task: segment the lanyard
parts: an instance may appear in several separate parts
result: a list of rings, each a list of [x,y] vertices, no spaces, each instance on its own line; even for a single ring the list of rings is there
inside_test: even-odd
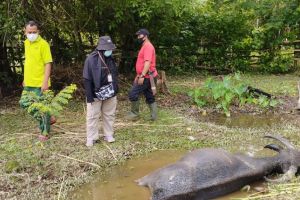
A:
[[[98,50],[97,52],[101,60],[104,64],[106,69],[108,70],[109,74],[111,74],[111,73],[107,65],[102,57],[99,52]]]

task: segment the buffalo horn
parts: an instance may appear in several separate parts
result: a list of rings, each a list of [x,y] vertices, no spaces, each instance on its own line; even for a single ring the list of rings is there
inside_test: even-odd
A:
[[[280,145],[274,144],[269,144],[267,145],[263,148],[267,148],[273,150],[277,152],[279,152],[283,149]]]
[[[277,135],[275,136],[271,135],[267,135],[263,137],[268,138],[270,138],[275,139],[279,141],[283,144],[289,149],[295,149],[295,148],[288,140]]]

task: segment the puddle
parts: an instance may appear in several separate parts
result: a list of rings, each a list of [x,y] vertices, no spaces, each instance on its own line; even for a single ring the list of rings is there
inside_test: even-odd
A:
[[[148,155],[144,157],[130,160],[121,166],[112,167],[110,171],[104,175],[100,176],[95,176],[95,181],[92,183],[86,184],[81,187],[70,195],[70,199],[79,200],[149,200],[150,194],[148,188],[139,186],[133,181],[142,177],[147,174],[159,168],[176,161],[185,154],[185,152],[175,151],[157,151]],[[237,198],[246,197],[249,193],[239,191],[217,199],[220,200],[228,200],[233,198]],[[262,183],[256,183],[255,186],[260,186],[261,188]]]
[[[112,167],[111,171],[100,177],[95,177],[96,182],[84,185],[81,188],[71,195],[71,199],[82,200],[144,200],[148,200],[150,196],[150,193],[146,187],[142,187],[137,185],[133,180],[140,178],[156,169],[177,161],[185,153],[178,151],[158,151],[147,155],[141,158],[138,158],[127,161],[124,165],[120,166]]]
[[[241,113],[237,114],[232,114],[232,116],[231,117],[227,117],[222,114],[216,114],[203,117],[201,117],[199,121],[210,122],[214,123],[218,125],[223,125],[228,127],[243,128],[255,128],[262,129],[277,126],[280,124],[285,124],[294,122],[296,116],[286,115],[264,114],[259,115],[255,115],[247,113]]]

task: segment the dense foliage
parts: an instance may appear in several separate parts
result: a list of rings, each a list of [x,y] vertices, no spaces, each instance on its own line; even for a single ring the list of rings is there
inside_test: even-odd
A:
[[[240,76],[237,72],[235,75],[230,75],[226,76],[221,80],[213,80],[212,78],[208,78],[205,82],[204,86],[200,88],[197,88],[189,93],[193,98],[194,103],[195,102],[197,106],[201,107],[208,106],[215,106],[215,108],[220,109],[224,112],[227,117],[230,117],[230,106],[235,105],[239,106],[243,106],[246,104],[252,104],[257,105],[263,108],[275,107],[278,103],[278,101],[274,99],[270,99],[264,95],[260,94],[256,94],[249,92],[249,87],[246,83],[241,80]]]
[[[109,1],[95,0],[67,0],[63,1],[55,0],[33,0],[27,1],[5,0],[0,3],[0,80],[1,84],[9,85],[17,82],[15,74],[22,74],[23,46],[24,35],[22,29],[25,22],[31,19],[37,20],[42,26],[42,35],[50,42],[55,64],[67,65],[77,63],[82,64],[86,54],[95,47],[98,37],[106,34],[111,35],[118,47],[118,51],[115,55],[120,64],[120,72],[127,72],[132,71],[136,54],[138,47],[135,42],[135,31],[141,27],[147,27],[150,31],[152,40],[156,47],[158,58],[158,68],[178,72],[201,70],[213,71],[218,73],[240,71],[258,71],[270,73],[284,73],[294,70],[292,60],[292,42],[297,39],[299,32],[299,2],[295,0],[257,0],[253,1],[247,0],[193,0],[189,1],[173,0],[151,0],[147,1],[137,0],[113,0]]]

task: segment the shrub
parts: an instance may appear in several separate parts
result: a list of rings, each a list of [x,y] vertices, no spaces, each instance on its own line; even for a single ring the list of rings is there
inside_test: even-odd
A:
[[[208,105],[214,106],[218,109],[222,109],[226,116],[230,118],[230,106],[237,103],[240,107],[246,104],[253,104],[258,105],[263,108],[272,107],[276,106],[278,102],[273,99],[269,99],[263,95],[257,95],[255,96],[249,92],[247,84],[242,81],[239,73],[235,73],[237,74],[225,76],[222,81],[213,80],[212,78],[208,78],[205,82],[204,87],[198,88],[188,93],[193,99],[197,106],[201,107],[206,106],[210,106]]]

